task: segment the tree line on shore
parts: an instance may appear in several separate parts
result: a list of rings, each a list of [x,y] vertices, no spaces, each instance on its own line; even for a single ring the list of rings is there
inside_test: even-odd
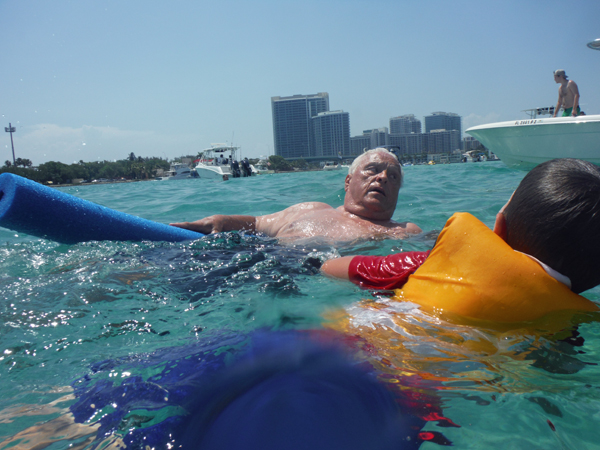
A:
[[[289,161],[282,157],[277,155],[270,155],[269,158],[269,167],[276,171],[293,171],[297,169],[302,170],[319,169],[320,167],[318,163],[310,163],[301,158],[296,160]],[[254,161],[249,160],[251,164]]]
[[[17,158],[14,164],[7,160],[1,169],[0,173],[11,173],[45,184],[67,184],[76,179],[91,181],[95,179],[115,179],[138,180],[149,179],[154,177],[157,169],[167,170],[171,167],[168,161],[159,157],[137,157],[131,152],[126,159],[115,161],[107,161],[85,162],[81,160],[70,165],[54,161],[50,161],[33,168],[30,159]]]
[[[89,182],[95,179],[110,179],[141,180],[155,178],[157,169],[169,170],[171,163],[166,159],[158,157],[137,157],[131,152],[126,159],[114,161],[106,161],[85,162],[81,160],[77,163],[67,164],[55,161],[49,161],[34,168],[31,160],[23,158],[17,158],[14,164],[7,160],[0,169],[0,173],[12,173],[43,184],[68,184],[77,179]],[[307,162],[303,159],[288,161],[281,156],[273,155],[269,157],[269,165],[271,169],[282,172],[286,171],[319,169],[319,165]],[[249,159],[251,164],[257,163],[259,159]]]

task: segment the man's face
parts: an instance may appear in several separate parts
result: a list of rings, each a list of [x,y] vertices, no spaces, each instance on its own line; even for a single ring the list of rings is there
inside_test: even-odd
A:
[[[396,205],[401,182],[401,168],[394,155],[384,152],[377,152],[371,154],[361,162],[354,172],[346,177],[345,186],[346,194],[344,208],[351,213],[374,220],[389,220],[393,215]]]

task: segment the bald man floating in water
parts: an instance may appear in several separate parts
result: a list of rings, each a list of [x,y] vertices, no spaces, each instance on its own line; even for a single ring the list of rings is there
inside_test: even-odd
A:
[[[207,234],[224,231],[241,230],[263,233],[272,237],[287,239],[322,237],[330,238],[339,241],[349,241],[374,237],[396,238],[400,239],[422,231],[417,225],[407,222],[400,223],[391,220],[396,207],[399,190],[402,184],[402,169],[395,155],[382,147],[364,153],[355,159],[345,180],[345,193],[344,205],[336,209],[327,204],[319,202],[300,203],[279,212],[262,216],[232,215],[215,215],[193,222],[174,223],[170,225]]]

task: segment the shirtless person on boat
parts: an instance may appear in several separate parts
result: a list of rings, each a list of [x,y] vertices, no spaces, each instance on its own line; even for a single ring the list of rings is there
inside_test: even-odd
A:
[[[260,216],[238,215],[215,215],[193,222],[172,223],[171,225],[207,234],[225,231],[240,230],[263,233],[269,236],[286,239],[295,238],[325,237],[340,241],[349,241],[374,237],[396,238],[400,239],[422,231],[417,225],[407,222],[398,223],[391,219],[395,210],[403,176],[401,167],[395,155],[383,148],[378,148],[364,153],[355,159],[345,180],[345,193],[344,205],[336,209],[327,204],[319,202],[309,202],[297,204],[277,213]]]
[[[561,85],[558,90],[558,101],[554,111],[553,117],[556,117],[561,107],[564,109],[562,116],[565,117],[571,116],[575,117],[581,113],[579,106],[579,99],[580,97],[577,84],[573,80],[569,80],[564,70],[556,70],[554,73],[554,79],[556,83]]]

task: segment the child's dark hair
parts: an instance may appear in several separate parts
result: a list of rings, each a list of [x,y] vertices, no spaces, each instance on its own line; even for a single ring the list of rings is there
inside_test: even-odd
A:
[[[531,255],[570,278],[573,292],[579,293],[600,284],[600,168],[588,162],[575,159],[555,159],[538,165],[527,174],[518,187],[504,212],[507,226],[506,242],[514,249]]]

